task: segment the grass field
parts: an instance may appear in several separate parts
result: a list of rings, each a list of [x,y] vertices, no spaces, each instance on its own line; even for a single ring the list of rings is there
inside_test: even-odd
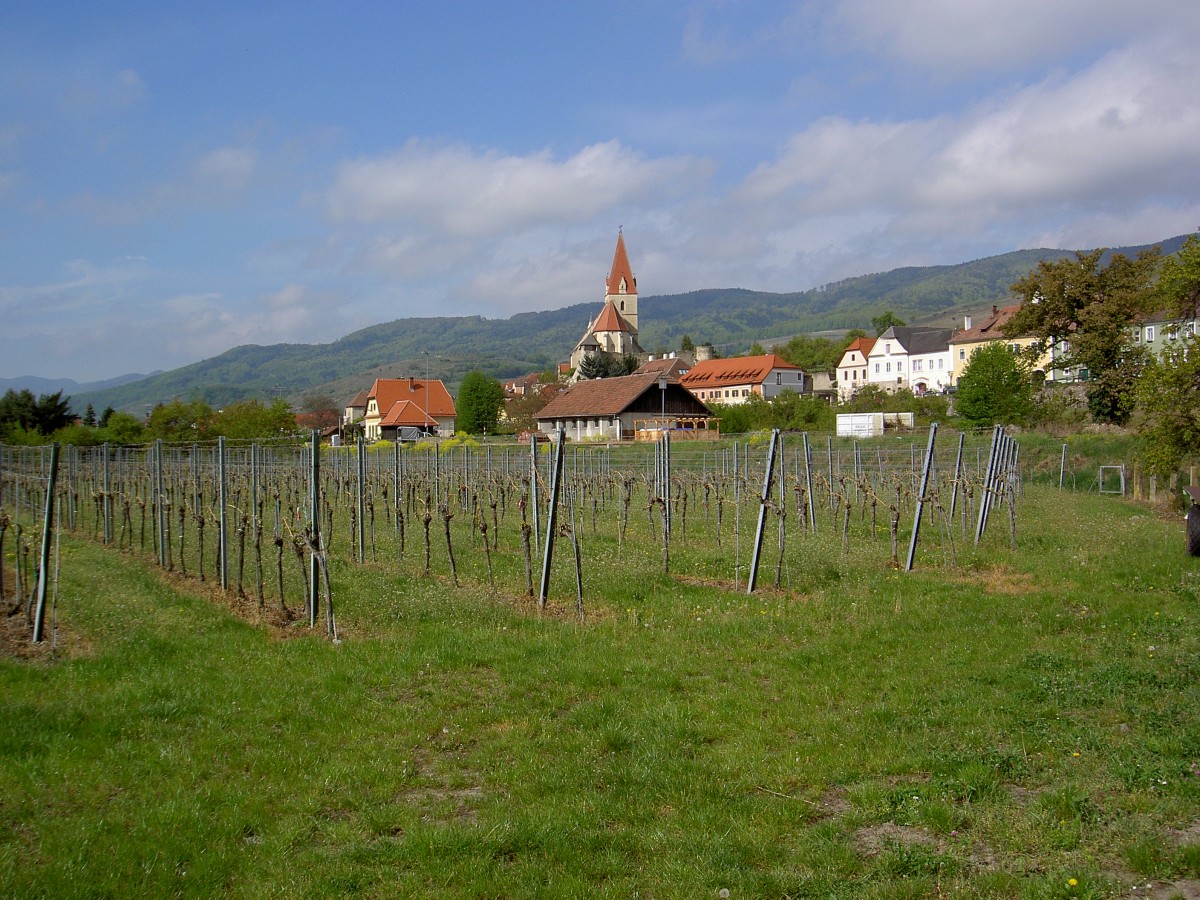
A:
[[[672,549],[671,576],[660,573],[654,541],[629,541],[620,552],[584,527],[586,620],[575,619],[573,574],[558,575],[551,610],[540,614],[531,601],[490,590],[477,552],[456,591],[442,569],[424,577],[385,563],[331,563],[341,642],[301,625],[267,625],[126,553],[64,538],[56,648],[0,658],[0,893],[5,896],[464,897],[1200,897],[1200,561],[1184,555],[1180,521],[1118,499],[1030,486],[1022,497],[1015,552],[1004,521],[976,548],[960,542],[951,566],[933,543],[912,573],[895,572],[881,543],[840,548],[829,532],[790,538],[784,589],[745,595],[728,579],[728,553],[699,540]],[[513,552],[496,566],[521,567]]]

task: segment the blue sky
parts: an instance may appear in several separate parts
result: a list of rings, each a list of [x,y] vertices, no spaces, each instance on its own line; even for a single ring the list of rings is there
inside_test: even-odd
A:
[[[1030,246],[1085,248],[1143,243],[1195,230],[1200,222],[1200,66],[1200,4],[1186,0],[1012,0],[815,0],[811,2],[558,2],[32,3],[10,0],[0,14],[0,374],[93,379],[183,365],[245,343],[325,342],[367,325],[410,316],[479,314],[495,318],[600,299],[618,227],[622,227],[643,296],[720,286],[787,292],[903,265],[954,263]]]

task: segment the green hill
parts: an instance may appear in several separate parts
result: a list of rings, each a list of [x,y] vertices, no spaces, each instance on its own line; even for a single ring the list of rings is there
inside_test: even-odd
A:
[[[74,396],[71,406],[139,410],[174,397],[203,399],[215,407],[254,397],[297,396],[310,391],[329,392],[342,402],[375,377],[435,376],[454,386],[466,372],[476,369],[501,378],[547,368],[566,357],[599,307],[599,300],[558,309],[518,314],[506,319],[486,319],[480,316],[402,319],[366,328],[325,344],[245,345],[196,363],[119,386]],[[1009,286],[1045,259],[1059,259],[1073,250],[1023,250],[956,265],[905,268],[856,277],[802,292],[772,293],[740,289],[706,289],[683,294],[640,297],[641,343],[650,353],[676,348],[685,333],[696,343],[710,342],[725,356],[745,351],[753,341],[813,332],[869,327],[871,317],[889,309],[910,323],[953,325],[964,315],[1010,300]],[[1182,236],[1161,242],[1163,253],[1174,253],[1184,241]],[[1130,247],[1118,250],[1130,254],[1142,248]]]

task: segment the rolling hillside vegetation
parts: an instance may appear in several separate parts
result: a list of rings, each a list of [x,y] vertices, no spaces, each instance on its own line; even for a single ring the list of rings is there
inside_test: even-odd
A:
[[[90,402],[97,411],[107,406],[138,412],[170,398],[201,399],[216,407],[249,398],[296,397],[315,391],[333,394],[340,403],[376,377],[440,377],[454,387],[470,369],[501,378],[544,369],[565,358],[601,305],[600,298],[555,310],[519,314],[506,319],[486,319],[480,316],[402,319],[366,328],[326,344],[244,345],[207,360],[108,389],[72,396],[72,405],[78,412]],[[651,353],[676,348],[685,333],[696,343],[712,343],[723,356],[744,352],[752,341],[822,331],[868,327],[871,317],[889,309],[908,322],[947,326],[961,322],[960,316],[1011,300],[1009,286],[1044,259],[1061,259],[1073,250],[1023,250],[956,265],[905,268],[852,278],[799,293],[770,293],[739,289],[708,289],[683,294],[640,297],[641,345]],[[1183,236],[1160,242],[1164,253],[1174,253],[1183,243]],[[1113,251],[1132,254],[1143,248],[1131,247]]]

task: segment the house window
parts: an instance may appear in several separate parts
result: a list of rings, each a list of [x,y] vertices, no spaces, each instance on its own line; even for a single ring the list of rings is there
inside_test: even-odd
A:
[[[1137,327],[1134,334],[1134,344],[1141,343],[1142,338],[1141,329]]]
[[[875,365],[875,373],[879,375],[880,369],[880,363],[876,362]]]
[[[938,368],[940,371],[943,367],[943,363],[945,361],[941,358],[940,357],[938,360]]]
[[[1154,326],[1147,326],[1146,329],[1145,338],[1147,342],[1153,342],[1155,339],[1155,330]]]
[[[885,347],[885,354],[890,354],[891,350],[891,344],[886,342]]]
[[[853,376],[852,380],[857,380],[857,370],[852,370],[851,374]]]
[[[782,384],[782,372],[775,372],[775,382],[778,386]]]
[[[965,349],[960,349],[959,352],[959,357],[960,361],[965,359]]]
[[[849,374],[849,372],[844,370],[843,373],[843,380],[848,380]]]
[[[896,364],[897,366],[897,370],[898,372],[902,370],[903,361],[902,360],[898,360]]]
[[[890,374],[892,365],[890,361],[886,363],[886,371]]]

